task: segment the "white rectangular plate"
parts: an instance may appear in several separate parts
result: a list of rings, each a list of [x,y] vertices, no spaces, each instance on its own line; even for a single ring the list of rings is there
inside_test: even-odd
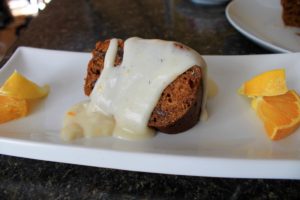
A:
[[[282,7],[279,0],[234,0],[227,6],[226,10],[226,14],[227,18],[232,25],[240,32],[250,39],[263,47],[275,52],[300,52],[300,32],[300,28],[285,26],[281,17],[282,15]]]
[[[0,83],[4,82],[9,75],[16,69],[30,79],[41,85],[49,83],[51,90],[48,97],[35,103],[27,117],[0,125],[0,154],[52,161],[136,171],[186,175],[224,177],[277,178],[300,179],[300,128],[290,137],[277,142],[270,141],[265,134],[262,123],[251,108],[248,99],[237,94],[237,90],[244,81],[259,73],[276,68],[286,68],[288,86],[300,92],[300,53],[290,54],[257,55],[245,56],[205,56],[208,66],[208,76],[217,83],[219,91],[216,96],[208,100],[208,111],[210,116],[207,122],[201,122],[189,131],[176,135],[168,135],[160,133],[152,139],[141,141],[131,142],[109,137],[104,138],[82,139],[69,143],[61,141],[59,135],[63,114],[70,106],[86,98],[83,93],[84,78],[86,73],[86,67],[91,55],[87,53],[81,53],[47,50],[22,47],[17,49],[15,53],[0,71]]]

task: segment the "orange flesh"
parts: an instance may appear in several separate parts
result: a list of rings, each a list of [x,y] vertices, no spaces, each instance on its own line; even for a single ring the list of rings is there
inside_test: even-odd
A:
[[[291,90],[285,94],[271,97],[261,97],[254,99],[252,103],[253,107],[257,112],[257,113],[264,123],[265,128],[269,137],[273,140],[278,140],[286,137],[295,131],[299,127],[300,123],[300,100],[298,95],[295,91]]]
[[[19,118],[20,118],[26,115],[28,111],[28,106],[26,100],[20,99],[15,98],[6,96],[0,96],[0,124],[12,120]]]
[[[245,95],[249,97],[262,96],[271,96],[280,95],[286,93],[288,90],[286,83],[286,79],[285,70],[283,69],[274,69],[276,70],[271,70],[258,75],[247,81],[243,84],[239,90],[239,93]]]

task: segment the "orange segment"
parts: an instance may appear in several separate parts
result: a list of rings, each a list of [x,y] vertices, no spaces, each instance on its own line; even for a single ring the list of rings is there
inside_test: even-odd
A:
[[[14,73],[8,78],[0,89],[0,95],[8,96],[23,99],[34,99],[43,97],[47,95],[49,91],[49,86],[45,85],[44,87],[41,87],[36,84],[20,74],[16,71],[14,71]]]
[[[274,140],[278,140],[286,137],[294,132],[300,125],[300,99],[298,94],[293,90],[291,90],[286,93],[282,95],[263,97],[254,98],[252,101],[252,107],[257,113],[260,118],[263,122],[267,133],[270,139]]]
[[[285,71],[284,69],[274,69],[276,70],[271,70],[258,75],[251,79],[245,82],[240,88],[238,92],[243,95],[245,95],[249,97],[262,96],[271,96],[280,95],[286,93],[288,90],[285,78],[286,78]]]
[[[28,106],[26,100],[20,99],[15,98],[6,96],[0,96],[0,124],[14,119],[20,118],[26,115],[28,111]]]

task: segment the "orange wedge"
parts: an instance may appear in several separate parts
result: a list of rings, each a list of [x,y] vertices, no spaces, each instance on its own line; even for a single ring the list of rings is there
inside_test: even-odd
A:
[[[47,95],[49,91],[49,86],[45,85],[44,87],[41,87],[36,84],[20,74],[16,71],[14,71],[12,75],[8,78],[0,89],[0,95],[13,97],[21,99],[35,99],[43,97]]]
[[[4,96],[0,96],[0,124],[5,122],[19,118],[20,118],[26,115],[28,111],[28,105],[25,99],[19,99],[12,97]]]
[[[300,125],[300,99],[298,94],[293,90],[291,90],[286,93],[282,95],[272,96],[266,97],[266,96],[254,98],[252,101],[252,107],[257,113],[260,118],[263,122],[267,133],[270,139],[275,140],[283,139],[293,133]]]
[[[0,123],[3,123],[15,119],[25,116],[28,112],[28,106],[27,101],[34,99],[41,98],[47,95],[49,91],[49,86],[45,85],[44,87],[41,87],[36,84],[22,75],[15,70],[8,79],[4,83],[0,89]]]
[[[274,69],[276,70],[271,70],[258,75],[251,79],[245,82],[240,88],[238,92],[243,95],[250,97],[263,96],[271,96],[280,95],[286,93],[288,90],[286,83],[286,79],[285,70],[283,69]]]

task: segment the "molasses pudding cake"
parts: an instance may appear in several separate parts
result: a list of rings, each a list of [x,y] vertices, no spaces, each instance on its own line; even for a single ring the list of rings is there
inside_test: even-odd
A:
[[[88,137],[104,135],[111,135],[118,138],[133,140],[153,137],[156,131],[158,131],[170,134],[179,133],[188,130],[198,123],[199,119],[203,119],[207,118],[206,109],[206,79],[206,64],[202,57],[194,50],[181,43],[156,39],[144,39],[133,37],[124,41],[119,39],[111,39],[103,41],[97,43],[87,68],[87,74],[85,79],[84,92],[91,100],[74,105],[66,114],[62,131],[62,135],[63,139],[68,140],[84,136]]]

